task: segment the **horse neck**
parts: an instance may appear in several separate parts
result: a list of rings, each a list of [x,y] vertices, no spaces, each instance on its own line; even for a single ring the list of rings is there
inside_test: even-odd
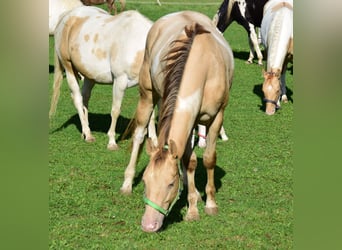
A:
[[[281,68],[285,57],[288,52],[289,44],[291,40],[293,31],[290,22],[292,22],[292,18],[291,13],[289,13],[293,11],[286,8],[282,8],[273,13],[274,17],[270,26],[269,32],[273,32],[268,34],[268,38],[269,42],[268,47],[268,53],[269,57],[268,62],[268,68],[273,67],[277,68]]]

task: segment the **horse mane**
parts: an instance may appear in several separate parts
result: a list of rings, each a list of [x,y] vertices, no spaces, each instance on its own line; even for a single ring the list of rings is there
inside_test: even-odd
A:
[[[165,67],[162,71],[165,75],[163,84],[164,88],[160,113],[160,116],[158,124],[159,142],[159,152],[163,152],[164,145],[167,145],[171,122],[174,111],[178,93],[186,62],[190,52],[192,44],[196,36],[203,33],[211,33],[201,25],[197,23],[189,26],[190,27],[185,26],[184,29],[187,36],[183,39],[179,39],[172,41],[170,49],[163,59],[166,63]]]

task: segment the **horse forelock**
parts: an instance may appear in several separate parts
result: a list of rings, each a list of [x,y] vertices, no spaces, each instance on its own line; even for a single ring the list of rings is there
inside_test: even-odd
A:
[[[163,59],[163,61],[167,63],[163,70],[164,76],[164,80],[163,84],[164,88],[161,107],[159,123],[158,122],[159,143],[159,147],[162,147],[168,143],[168,138],[171,124],[171,120],[174,112],[176,101],[185,67],[186,62],[190,52],[191,46],[195,38],[195,36],[204,33],[210,33],[203,26],[195,22],[194,24],[184,27],[184,29],[186,36],[185,38],[177,39],[171,42],[170,49]]]

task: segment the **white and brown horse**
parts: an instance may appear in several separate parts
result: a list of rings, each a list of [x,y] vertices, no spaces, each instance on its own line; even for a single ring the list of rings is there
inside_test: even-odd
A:
[[[53,93],[50,110],[50,117],[54,114],[58,101],[63,76],[62,71],[64,69],[73,100],[75,106],[78,112],[82,127],[82,134],[87,142],[95,141],[95,139],[90,130],[88,122],[88,104],[92,89],[95,83],[108,84],[113,84],[113,99],[111,111],[112,120],[108,133],[109,140],[107,148],[113,150],[118,148],[115,139],[115,128],[120,111],[125,89],[137,85],[139,78],[139,74],[143,60],[147,34],[153,23],[137,11],[126,11],[114,16],[99,8],[90,6],[85,6],[76,8],[64,15],[55,30],[55,65]],[[78,82],[78,73],[84,75],[84,82],[81,95],[80,88]]]
[[[140,97],[135,118],[136,126],[133,136],[133,145],[130,161],[125,172],[125,179],[120,191],[124,193],[131,193],[133,180],[139,149],[144,139],[145,130],[154,107],[161,99],[160,114],[158,125],[158,143],[156,147],[149,143],[150,161],[143,174],[143,179],[145,186],[145,194],[144,199],[146,203],[145,212],[142,219],[142,230],[149,232],[155,232],[162,226],[164,217],[168,214],[178,198],[182,188],[182,164],[187,171],[188,197],[189,206],[185,219],[190,220],[200,219],[197,204],[201,198],[196,188],[194,179],[197,160],[191,144],[192,131],[198,123],[208,126],[207,145],[203,157],[203,163],[207,170],[207,176],[206,193],[207,197],[205,209],[207,214],[216,214],[218,210],[215,200],[214,171],[216,164],[216,141],[222,125],[225,108],[228,102],[234,67],[233,55],[229,45],[207,16],[194,11],[184,11],[166,15],[155,22],[148,35],[144,60],[140,75],[139,85],[140,89]]]
[[[117,9],[115,4],[115,0],[80,0],[82,1],[84,5],[89,6],[94,5],[98,5],[102,4],[107,3],[107,7],[110,14],[113,14],[113,12],[116,16],[117,12]],[[119,0],[121,8],[121,12],[124,11],[126,5],[126,1],[124,0]]]
[[[293,60],[293,0],[271,0],[264,6],[264,15],[261,26],[261,35],[262,41],[267,51],[267,69],[263,74],[265,79],[262,88],[264,95],[264,100],[266,103],[266,114],[271,115],[275,113],[276,109],[280,107],[280,101],[287,102],[285,76],[288,62]]]
[[[83,3],[79,0],[49,0],[49,35],[51,36],[53,35],[58,22],[61,17],[64,13],[73,9],[77,7],[83,6]]]
[[[213,22],[222,33],[226,30],[233,21],[235,21],[239,24],[244,27],[248,34],[249,40],[250,51],[249,56],[247,63],[253,63],[254,53],[256,53],[258,58],[258,64],[262,65],[263,56],[260,49],[257,35],[254,27],[260,27],[263,14],[263,8],[265,4],[268,0],[224,0],[221,4],[219,8],[213,18]]]

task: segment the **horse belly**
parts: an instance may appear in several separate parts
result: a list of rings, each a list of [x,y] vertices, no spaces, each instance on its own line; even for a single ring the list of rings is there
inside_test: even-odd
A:
[[[95,42],[102,39],[99,34],[93,33],[83,33],[81,32],[78,37],[76,42],[70,47],[71,55],[71,60],[78,71],[83,75],[90,79],[92,79],[99,83],[111,83],[113,82],[111,70],[110,59],[110,50],[108,45]]]

